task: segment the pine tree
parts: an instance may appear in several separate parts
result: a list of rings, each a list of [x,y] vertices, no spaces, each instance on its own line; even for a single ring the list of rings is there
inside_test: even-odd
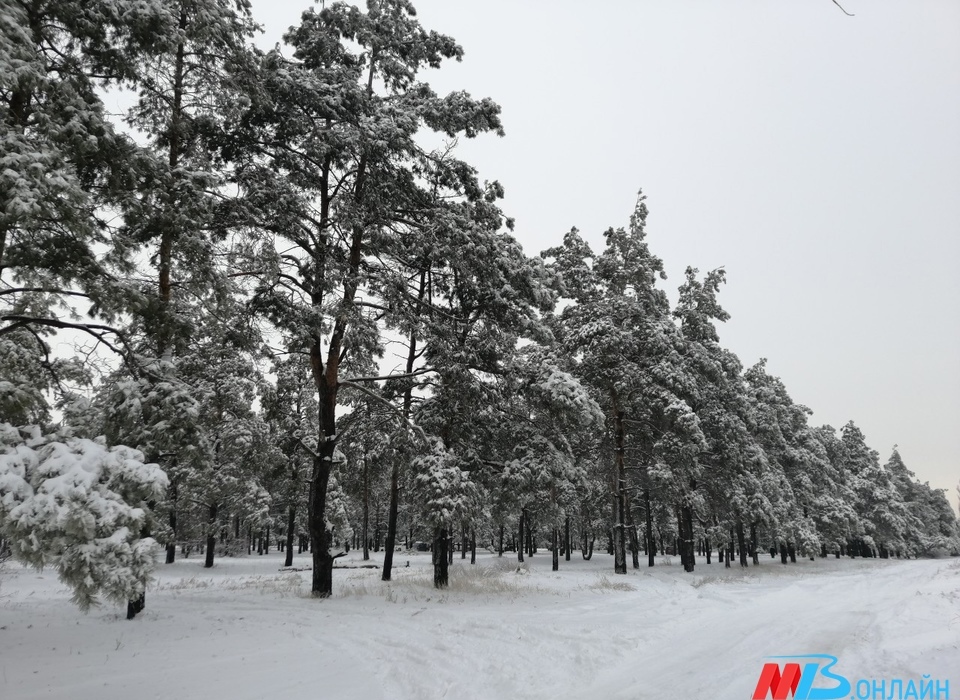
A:
[[[408,1],[369,2],[367,12],[342,4],[304,13],[302,22],[285,37],[295,51],[289,60],[276,51],[267,55],[250,91],[250,106],[237,121],[237,136],[224,147],[247,158],[234,174],[266,237],[256,266],[264,270],[255,305],[296,348],[309,354],[318,403],[319,429],[311,480],[308,518],[314,558],[312,592],[321,598],[332,594],[332,561],[324,506],[337,440],[337,405],[340,388],[358,391],[362,383],[350,381],[380,353],[379,320],[396,309],[376,300],[397,299],[410,304],[405,287],[390,287],[403,278],[404,262],[424,249],[416,243],[442,203],[440,194],[476,200],[485,196],[470,168],[458,160],[442,161],[421,146],[415,137],[423,126],[452,138],[499,130],[498,107],[488,100],[474,100],[462,92],[440,97],[417,79],[419,70],[462,55],[462,50],[448,37],[421,28]],[[442,194],[421,183],[420,179],[440,183]]]
[[[737,533],[741,566],[746,566],[748,550],[757,563],[755,529],[769,512],[769,505],[762,493],[763,472],[769,468],[749,429],[754,417],[743,387],[741,364],[735,355],[721,347],[715,323],[730,319],[717,300],[720,285],[726,280],[723,269],[711,271],[700,282],[697,269],[687,268],[685,282],[680,288],[679,301],[672,315],[680,321],[687,370],[692,377],[693,392],[684,396],[697,415],[708,448],[697,459],[701,466],[697,478],[700,498],[693,498],[690,492],[680,504],[682,540],[685,544],[684,561],[692,571],[694,537],[692,526],[694,506],[698,506],[697,520],[714,531],[714,541],[718,540],[720,531]],[[745,524],[751,534],[749,546],[745,538]],[[706,479],[700,477],[704,470],[711,475]]]
[[[864,556],[887,556],[889,549],[903,548],[903,536],[907,527],[905,506],[903,500],[891,481],[890,476],[880,466],[877,452],[866,445],[864,435],[851,420],[841,430],[841,466],[855,498],[854,505],[860,518],[861,527],[853,543],[853,549]]]
[[[269,479],[272,485],[269,489],[275,507],[286,508],[286,549],[285,566],[293,566],[293,540],[296,534],[302,532],[302,515],[307,503],[309,478],[312,467],[312,455],[316,453],[317,413],[316,399],[308,364],[302,356],[292,353],[274,357],[272,368],[275,381],[264,388],[261,404],[264,418],[268,426],[271,443],[281,454],[272,461],[273,471]]]
[[[560,276],[562,294],[575,302],[563,309],[555,325],[563,349],[579,356],[576,375],[594,391],[594,397],[607,415],[608,451],[611,457],[615,573],[626,573],[627,510],[629,506],[627,471],[630,451],[637,455],[631,469],[645,462],[647,476],[672,492],[668,498],[677,503],[695,482],[696,454],[705,447],[696,416],[682,396],[683,390],[691,391],[689,374],[682,367],[679,335],[669,316],[669,306],[664,293],[655,286],[656,279],[663,276],[661,261],[650,253],[645,237],[647,207],[641,193],[628,229],[609,229],[605,234],[605,251],[596,255],[575,229],[566,235],[562,246],[544,251],[543,256],[551,260],[549,267]]]
[[[48,415],[37,392],[51,387],[78,422],[96,422],[77,414],[85,404],[64,383],[88,384],[93,377],[78,361],[52,358],[47,337],[62,328],[86,334],[94,350],[100,345],[116,352],[134,376],[143,373],[130,340],[118,326],[122,316],[137,308],[143,297],[127,278],[134,265],[131,242],[115,227],[113,215],[135,196],[149,168],[149,156],[130,138],[120,133],[107,116],[100,96],[102,89],[138,82],[138,66],[163,49],[160,38],[176,30],[163,3],[61,1],[6,4],[0,16],[0,76],[0,305],[0,363],[19,367],[8,387],[3,381],[4,420],[14,420],[36,445],[66,445],[63,454],[96,453],[83,439],[44,423]],[[135,533],[119,539],[114,554],[127,558],[146,577],[149,547],[137,548]],[[90,564],[88,590],[78,592],[78,602],[85,605],[100,582],[99,564]],[[114,458],[103,456],[99,475],[91,468],[92,479],[109,479]],[[79,546],[82,535],[102,535],[100,524],[94,529],[78,530],[69,546]],[[125,526],[149,525],[144,513],[129,516]],[[125,582],[126,590],[142,593],[145,580],[135,585]],[[65,458],[57,467],[73,473]]]
[[[83,611],[96,604],[100,594],[115,602],[125,602],[141,596],[155,561],[156,542],[140,533],[150,525],[149,502],[159,497],[168,484],[165,475],[153,464],[146,463],[141,452],[123,446],[109,448],[104,441],[73,437],[69,429],[43,433],[39,427],[19,428],[0,422],[0,537],[10,545],[14,557],[39,569],[49,565],[56,569],[61,580],[73,590],[73,600]]]

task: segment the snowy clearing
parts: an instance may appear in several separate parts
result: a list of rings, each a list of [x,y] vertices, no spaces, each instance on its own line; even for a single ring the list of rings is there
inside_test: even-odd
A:
[[[474,567],[456,557],[449,591],[432,589],[429,553],[398,554],[395,582],[381,584],[377,568],[337,569],[333,600],[309,599],[309,572],[281,572],[282,554],[221,560],[209,571],[196,558],[161,567],[147,594],[147,610],[134,621],[125,621],[123,609],[106,605],[85,615],[76,609],[51,570],[40,573],[9,563],[0,575],[0,699],[52,698],[102,700],[126,698],[334,699],[531,698],[750,698],[766,655],[824,653],[839,657],[838,671],[850,678],[948,678],[955,694],[960,692],[960,559],[898,561],[829,559],[784,566],[770,558],[747,570],[698,561],[696,574],[686,574],[666,557],[655,567],[615,577],[610,556],[598,552],[589,563],[578,557],[552,573],[549,554],[534,556],[519,573],[514,557],[480,554]],[[364,563],[352,553],[340,565],[356,567]],[[308,555],[301,555],[294,566],[309,567]]]

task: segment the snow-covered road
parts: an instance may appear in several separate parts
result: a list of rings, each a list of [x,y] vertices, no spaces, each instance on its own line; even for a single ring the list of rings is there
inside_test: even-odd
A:
[[[829,559],[784,566],[770,558],[747,570],[700,563],[692,576],[671,564],[614,577],[610,557],[598,553],[589,563],[577,558],[552,573],[548,554],[535,556],[519,574],[514,561],[484,554],[473,568],[456,560],[451,589],[440,594],[430,586],[428,555],[401,555],[394,583],[382,584],[376,569],[337,570],[335,599],[319,602],[306,596],[308,573],[279,573],[279,554],[222,561],[210,572],[196,558],[161,568],[142,617],[127,623],[119,609],[103,608],[85,615],[75,610],[54,575],[8,566],[0,576],[0,699],[94,700],[164,698],[219,700],[377,699],[398,700],[529,698],[706,698],[747,700],[752,694],[765,656],[822,653],[838,657],[836,671],[850,678],[950,679],[953,693],[960,696],[960,560],[900,561]]]

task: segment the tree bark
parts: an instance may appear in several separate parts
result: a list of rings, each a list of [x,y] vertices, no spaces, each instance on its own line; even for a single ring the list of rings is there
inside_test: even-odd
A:
[[[208,511],[208,527],[206,537],[206,547],[204,568],[212,568],[214,563],[215,548],[216,544],[215,530],[216,520],[218,512],[218,508],[217,504],[210,504]]]
[[[145,593],[140,595],[136,600],[128,601],[126,619],[131,620],[145,608]]]
[[[396,544],[398,523],[399,503],[399,474],[400,464],[399,459],[394,458],[391,470],[390,499],[383,569],[381,577],[383,581],[390,581]]]
[[[554,524],[552,536],[552,571],[558,571],[559,567],[559,528]]]
[[[288,506],[287,530],[286,535],[286,550],[284,566],[291,567],[293,563],[293,547],[296,525],[296,504],[292,501]]]
[[[524,507],[521,511],[518,528],[518,547],[517,545],[518,562],[524,562],[524,537],[525,515],[526,511]]]
[[[443,527],[437,527],[434,534],[433,549],[434,586],[439,589],[447,587],[449,583],[448,552],[449,546],[447,529]]]
[[[386,549],[382,574],[382,581],[391,581],[393,554],[396,548],[398,522],[400,487],[399,488],[401,459],[405,456],[405,451],[401,450],[400,454],[394,457],[391,470],[389,514],[388,519],[386,541]],[[408,339],[408,354],[406,360],[405,371],[408,375],[413,372],[417,356],[417,340],[416,329],[412,329]],[[412,405],[413,386],[409,383],[404,392],[402,413],[405,421],[409,419]],[[416,309],[418,316],[422,310],[422,301],[426,292],[426,270],[422,269],[420,275],[418,297],[418,303]]]
[[[178,490],[176,481],[172,478],[168,490],[168,494],[170,501],[170,510],[168,518],[168,522],[170,527],[170,538],[165,547],[165,564],[171,564],[175,562],[176,554],[178,528],[177,505]]]
[[[626,481],[624,445],[625,440],[624,413],[621,408],[618,394],[615,387],[611,387],[610,391],[612,401],[615,439],[614,462],[615,471],[614,476],[614,561],[616,574],[627,574],[626,557],[625,526],[625,497]]]
[[[739,558],[741,567],[748,567],[745,535],[742,520],[738,517],[736,524],[736,529],[739,551]]]
[[[629,542],[632,560],[632,569],[640,569],[639,558],[639,542],[637,530],[633,516],[632,507],[629,503],[626,511],[628,531],[629,533]]]
[[[334,442],[323,442],[320,453],[314,458],[309,501],[308,524],[313,565],[312,572],[311,593],[313,597],[325,598],[332,595],[332,578],[333,558],[330,552],[329,534],[326,529],[325,502],[331,469]]]
[[[649,488],[645,488],[644,493],[646,528],[646,532],[648,567],[652,567],[655,565],[656,547],[653,536],[653,523],[650,498]]]
[[[694,541],[692,518],[692,510],[688,504],[683,504],[680,509],[682,530],[681,531],[681,545],[685,553],[684,562],[684,568],[686,572],[693,572],[695,568]]]
[[[587,538],[589,534],[585,527],[582,532],[582,541],[581,548],[582,558],[588,561],[592,558],[595,536]]]
[[[565,554],[565,560],[569,562],[571,558],[571,554],[570,550],[571,548],[570,525],[570,517],[566,515],[565,522],[565,536],[564,534],[565,548],[564,550]]]
[[[367,454],[363,455],[363,470],[362,474],[363,484],[363,505],[362,528],[363,550],[363,560],[367,562],[370,558],[369,545],[369,502],[370,498],[369,481],[369,468]]]

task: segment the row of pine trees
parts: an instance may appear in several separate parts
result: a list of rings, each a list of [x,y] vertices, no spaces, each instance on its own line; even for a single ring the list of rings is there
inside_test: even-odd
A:
[[[86,606],[99,591],[139,609],[156,540],[169,561],[200,547],[211,567],[217,552],[246,550],[254,540],[281,538],[289,565],[295,547],[312,552],[312,593],[331,596],[334,559],[351,547],[384,549],[383,579],[389,581],[396,549],[425,541],[433,552],[435,584],[445,586],[453,546],[534,552],[538,542],[558,556],[606,547],[617,573],[627,573],[627,554],[673,552],[692,571],[696,552],[746,560],[770,549],[792,555],[914,556],[958,553],[957,520],[942,491],[918,483],[895,450],[884,466],[852,421],[839,430],[814,425],[762,362],[748,369],[718,342],[717,324],[729,318],[717,300],[725,272],[688,269],[674,305],[662,291],[663,263],[647,248],[645,199],[641,194],[627,226],[606,231],[597,251],[574,229],[536,258],[525,255],[500,207],[503,189],[457,157],[457,140],[504,132],[497,103],[461,92],[437,95],[421,74],[463,54],[453,38],[422,28],[408,0],[368,0],[365,10],[341,2],[307,12],[273,51],[254,48],[256,26],[247,0],[33,0],[5,5],[0,24],[0,539],[21,560],[56,565]],[[117,115],[105,103],[131,105]]]

